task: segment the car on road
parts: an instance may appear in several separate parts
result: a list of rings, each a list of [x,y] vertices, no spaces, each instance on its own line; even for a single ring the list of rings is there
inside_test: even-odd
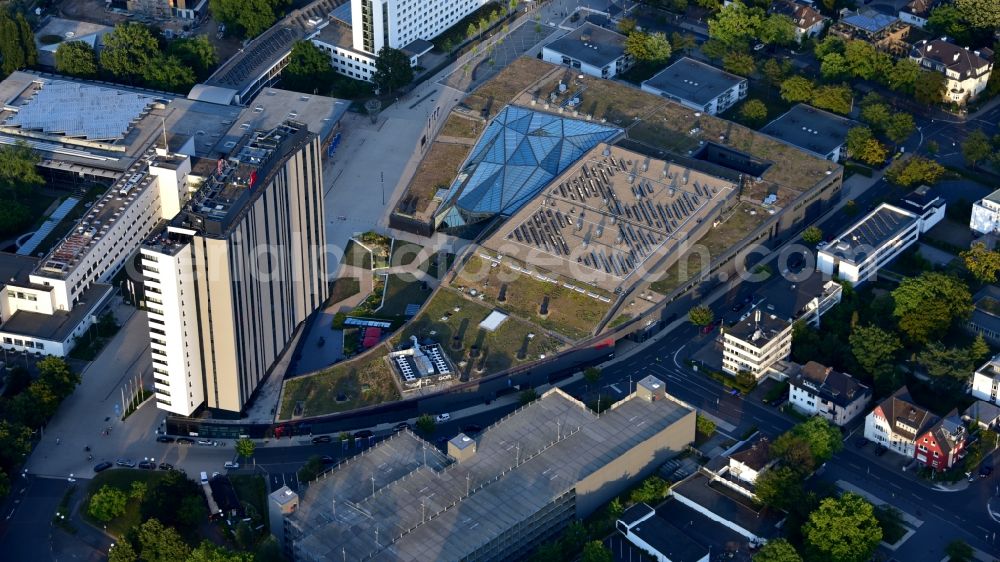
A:
[[[200,483],[203,484],[207,484],[208,482],[208,476],[206,472],[202,471],[201,473],[200,471]]]
[[[874,454],[879,457],[883,455],[884,455],[887,450],[887,448],[881,444],[877,444],[875,448]]]
[[[402,431],[408,429],[412,428],[411,427],[409,423],[404,421],[399,423],[394,426],[394,431],[397,432]]]
[[[172,464],[164,462],[159,463],[159,469],[162,470],[172,470],[175,468]]]
[[[991,474],[993,470],[991,466],[984,465],[979,468],[979,478],[988,478]]]
[[[145,461],[140,461],[138,464],[138,468],[143,469],[151,470],[155,470],[156,468],[156,464],[152,462],[143,460]]]
[[[114,465],[110,462],[104,461],[94,466],[93,472],[98,473],[112,467]]]
[[[735,389],[731,389],[729,392],[730,395],[736,397],[740,397],[741,394],[739,390],[734,388]]]
[[[161,435],[162,436],[157,436],[156,441],[162,443],[172,443],[176,440],[173,437]]]
[[[472,435],[480,433],[483,429],[482,425],[474,424],[467,424],[462,427],[462,432],[468,435]]]
[[[215,471],[212,473],[212,477],[213,479],[220,476],[221,474],[220,472],[216,471]]]
[[[212,446],[213,442],[211,440],[203,439],[199,439],[197,442],[198,445],[207,446]]]
[[[353,436],[356,439],[369,439],[374,436],[374,432],[370,430],[361,430],[354,433]]]
[[[327,465],[333,464],[336,462],[334,458],[330,456],[321,456],[320,460],[322,464]]]
[[[709,334],[715,328],[716,324],[715,322],[711,322],[702,328],[701,331],[702,334]]]
[[[194,439],[189,438],[185,437],[179,437],[181,438],[177,438],[176,443],[179,444],[186,445],[190,445],[195,443]]]
[[[224,465],[225,470],[226,469],[239,469],[239,465],[240,466],[238,462],[231,461],[227,461]]]
[[[313,438],[312,441],[313,444],[330,443],[332,440],[330,436],[328,435],[321,435],[323,436],[318,436]]]
[[[136,462],[130,459],[120,458],[115,461],[115,464],[122,467],[135,468],[136,466]]]
[[[860,437],[854,441],[854,444],[857,449],[861,449],[865,447],[868,443],[868,439],[864,437]]]
[[[449,413],[441,413],[436,416],[434,420],[438,423],[448,422],[451,418]]]

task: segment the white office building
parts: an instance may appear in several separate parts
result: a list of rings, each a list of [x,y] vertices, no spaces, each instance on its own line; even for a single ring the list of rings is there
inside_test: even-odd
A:
[[[872,211],[846,231],[817,252],[817,269],[826,275],[837,276],[842,280],[856,285],[875,277],[879,269],[894,259],[919,239],[920,234],[925,233],[944,218],[946,204],[942,199],[930,196],[925,185],[908,196],[901,206],[884,203]]]
[[[747,318],[724,330],[723,335],[723,371],[732,375],[736,375],[742,372],[748,372],[758,379],[762,378],[773,364],[788,358],[790,354],[792,341],[792,323],[773,315],[763,314],[758,308]]]
[[[748,88],[748,79],[724,71],[713,66],[687,57],[684,57],[641,84],[641,90],[652,93],[681,104],[691,109],[713,115],[723,112],[747,96]]]
[[[546,62],[568,66],[588,75],[600,78],[612,78],[629,69],[634,61],[625,48],[626,36],[600,27],[588,22],[569,33],[543,47],[541,56]]]
[[[972,207],[972,211],[970,221],[970,228],[974,231],[980,234],[995,234],[1000,233],[1000,188],[975,203]]]

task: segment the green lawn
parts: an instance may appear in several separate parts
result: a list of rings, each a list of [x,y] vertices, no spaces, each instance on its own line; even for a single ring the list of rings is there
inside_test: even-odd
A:
[[[468,362],[465,368],[459,365],[461,371],[475,378],[481,366],[486,374],[498,372],[521,362],[533,361],[562,347],[559,341],[547,335],[539,328],[515,318],[509,318],[492,333],[479,328],[479,323],[488,316],[493,308],[465,298],[456,291],[442,287],[430,301],[424,311],[404,327],[391,341],[395,344],[414,335],[439,342],[455,363]],[[473,346],[478,350],[476,357],[470,357]]]
[[[87,486],[86,497],[81,508],[81,514],[83,518],[98,528],[102,527],[103,523],[91,517],[87,511],[90,496],[104,486],[108,485],[123,491],[127,495],[133,482],[146,482],[147,488],[151,488],[155,483],[165,477],[168,472],[148,470],[112,468],[96,474]],[[130,499],[126,506],[126,511],[124,515],[114,519],[107,524],[107,531],[115,536],[120,537],[143,522],[140,511],[140,502]]]
[[[351,410],[365,406],[398,400],[400,396],[398,389],[393,379],[395,375],[385,360],[386,349],[382,347],[376,351],[357,360],[340,363],[318,374],[294,378],[285,382],[279,419],[290,419],[297,402],[304,403],[303,416],[312,416],[341,411]],[[343,394],[347,399],[338,403],[337,398],[338,394]]]
[[[363,269],[372,269],[372,254],[354,240],[350,240],[345,250],[341,263],[352,266],[359,267]]]
[[[382,308],[377,311],[377,316],[403,316],[407,305],[412,304],[422,305],[433,292],[430,288],[425,289],[423,282],[415,279],[408,275],[394,275],[387,276],[384,302]]]
[[[327,303],[331,304],[336,303],[360,292],[360,283],[358,279],[354,277],[346,277],[344,278],[339,278],[330,283],[330,296]]]
[[[606,303],[552,283],[545,282],[502,266],[492,267],[477,255],[470,258],[452,283],[454,287],[462,286],[486,295],[484,301],[488,304],[511,312],[540,326],[555,331],[573,339],[582,339],[591,333],[610,307],[610,303]],[[499,302],[500,291],[506,285],[505,302]],[[542,306],[547,297],[548,301],[547,313],[542,315]],[[596,293],[611,298],[607,293],[598,289],[590,289]]]
[[[431,277],[439,278],[450,269],[455,259],[455,254],[449,253],[435,253],[419,266],[421,270],[426,271]]]
[[[424,249],[421,245],[406,241],[397,239],[394,242],[389,262],[389,267],[404,266],[412,264],[419,256]]]
[[[258,475],[234,475],[229,478],[240,501],[244,503],[249,504],[255,509],[262,519],[263,524],[267,529],[268,523],[268,516],[267,493],[266,483],[263,477]]]

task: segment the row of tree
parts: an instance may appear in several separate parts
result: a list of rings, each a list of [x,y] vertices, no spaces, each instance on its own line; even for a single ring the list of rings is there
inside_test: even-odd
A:
[[[818,108],[845,115],[851,111],[853,103],[853,94],[851,88],[846,84],[830,84],[818,85],[804,76],[796,75],[789,77],[782,82],[780,88],[781,98],[790,103],[808,103]]]
[[[838,81],[850,78],[875,81],[901,93],[912,95],[918,101],[927,105],[941,102],[947,80],[942,73],[922,70],[916,62],[906,57],[895,60],[888,54],[877,50],[874,45],[865,41],[857,40],[845,41],[837,36],[828,36],[814,46],[814,54],[820,62],[820,72],[825,81]]]
[[[37,50],[30,24],[21,12],[12,14],[3,8],[0,12],[0,71],[2,71],[2,78],[17,70],[32,66],[37,63]]]
[[[250,39],[259,35],[275,24],[277,21],[292,4],[291,0],[209,0],[209,7],[214,19],[226,26],[226,33],[245,39]]]
[[[207,78],[219,61],[214,47],[205,36],[177,39],[165,44],[161,35],[149,27],[136,23],[122,23],[104,37],[104,47],[99,56],[89,44],[81,41],[63,42],[57,49],[55,55],[56,68],[60,73],[87,78],[104,77],[132,85],[140,85],[155,89],[179,92],[186,92],[200,79]]]
[[[289,89],[305,93],[334,94],[340,97],[356,98],[372,94],[372,85],[383,95],[389,95],[412,82],[414,75],[409,58],[400,50],[387,47],[383,47],[376,58],[372,84],[342,76],[333,69],[329,55],[309,41],[298,41],[293,45],[288,66],[283,70],[282,85]]]

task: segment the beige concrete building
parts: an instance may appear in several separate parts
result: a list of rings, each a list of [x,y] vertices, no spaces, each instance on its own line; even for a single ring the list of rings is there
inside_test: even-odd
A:
[[[141,250],[148,311],[157,407],[182,415],[189,415],[202,405],[220,413],[239,414],[284,350],[299,326],[327,297],[320,138],[299,122],[287,121],[270,130],[249,132],[217,167],[174,220],[144,244]]]

